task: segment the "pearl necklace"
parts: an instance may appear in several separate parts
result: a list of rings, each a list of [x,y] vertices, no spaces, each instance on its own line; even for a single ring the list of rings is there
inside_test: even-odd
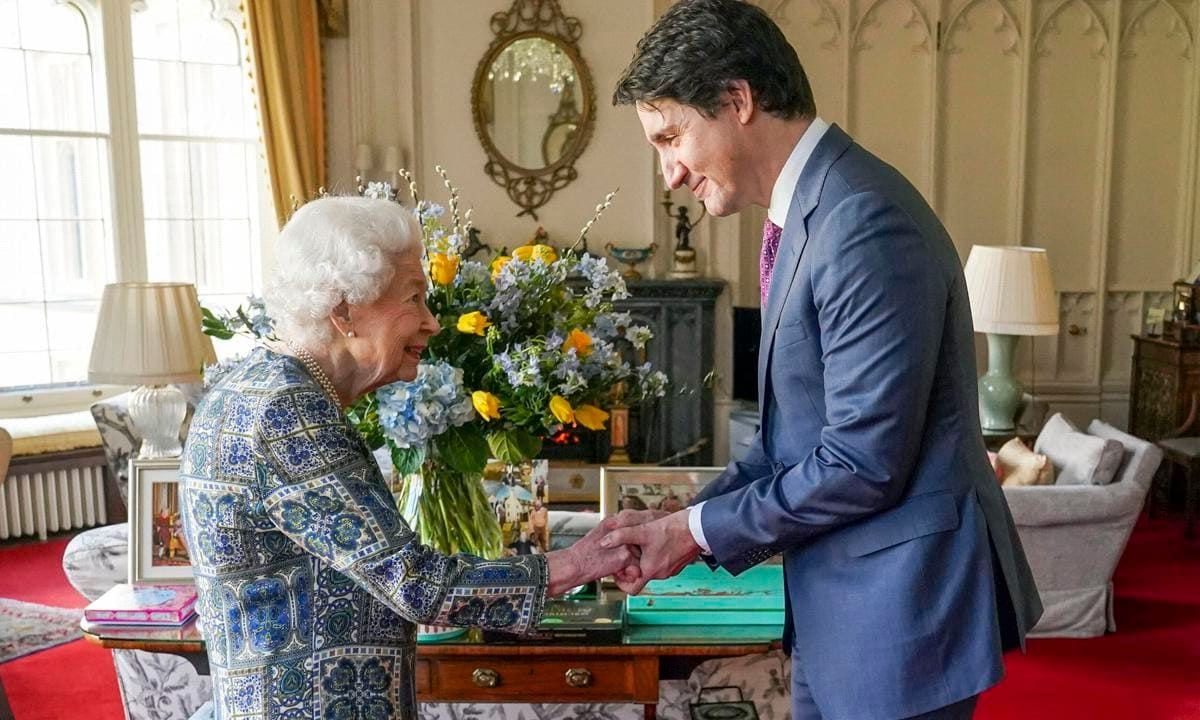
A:
[[[287,346],[306,369],[312,377],[334,403],[336,408],[340,410],[342,406],[340,396],[330,379],[312,355],[305,349],[289,341],[285,341]]]

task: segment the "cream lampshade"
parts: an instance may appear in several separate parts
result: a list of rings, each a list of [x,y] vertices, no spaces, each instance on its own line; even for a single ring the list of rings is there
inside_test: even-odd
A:
[[[131,396],[129,406],[130,418],[144,439],[138,457],[169,457],[180,454],[179,430],[186,413],[186,401],[182,393],[169,384],[201,381],[204,364],[216,361],[210,339],[201,332],[202,316],[195,286],[185,283],[115,283],[106,286],[103,293],[87,376],[91,382],[140,385]]]
[[[1059,331],[1057,296],[1052,279],[1047,255],[1045,249],[1017,246],[973,246],[964,269],[975,331],[987,333],[989,352],[988,371],[979,381],[981,423],[984,430],[1002,431],[1015,429],[1015,415],[1022,396],[1022,387],[1012,373],[1013,357],[1019,336],[1054,335]]]

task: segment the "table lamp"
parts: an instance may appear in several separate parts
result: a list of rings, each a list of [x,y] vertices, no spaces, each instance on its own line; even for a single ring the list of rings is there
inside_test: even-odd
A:
[[[1059,330],[1057,295],[1053,283],[1045,249],[1019,246],[976,246],[972,248],[964,269],[975,331],[988,334],[988,369],[978,382],[981,426],[988,431],[1008,431],[1016,428],[1015,414],[1022,398],[1022,386],[1012,373],[1015,348],[1020,336],[1056,335]]]
[[[87,375],[91,382],[138,385],[130,397],[128,412],[135,427],[143,438],[138,458],[177,457],[181,451],[179,433],[187,408],[185,395],[170,383],[199,382],[202,378],[203,365],[216,360],[210,339],[201,332],[202,315],[195,286],[187,283],[114,283],[104,287]]]

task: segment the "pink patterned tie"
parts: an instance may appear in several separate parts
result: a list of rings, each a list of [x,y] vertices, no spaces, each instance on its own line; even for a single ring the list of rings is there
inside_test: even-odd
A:
[[[760,285],[761,307],[765,311],[767,304],[768,291],[781,237],[782,229],[776,225],[768,218],[764,223],[762,248],[760,258]]]

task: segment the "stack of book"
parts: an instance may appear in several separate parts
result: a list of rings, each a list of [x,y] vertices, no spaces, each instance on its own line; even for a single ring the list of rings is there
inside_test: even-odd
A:
[[[195,585],[118,584],[85,608],[84,617],[89,623],[154,626],[179,626],[187,622],[194,616],[197,597]]]
[[[484,641],[490,643],[514,643],[616,645],[622,644],[624,604],[618,600],[549,600],[546,605],[542,621],[526,635],[520,636],[495,630],[484,630],[482,636]]]

